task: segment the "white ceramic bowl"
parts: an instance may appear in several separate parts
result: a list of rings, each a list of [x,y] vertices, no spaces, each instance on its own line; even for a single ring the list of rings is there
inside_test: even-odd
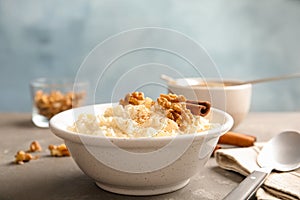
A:
[[[184,95],[188,99],[193,100],[197,100],[210,101],[213,107],[222,110],[226,112],[232,116],[234,120],[234,128],[240,124],[248,114],[251,104],[252,88],[251,84],[232,85],[226,86],[219,85],[209,86],[204,86],[199,84],[204,82],[208,83],[211,82],[220,81],[215,79],[206,79],[204,80],[200,78],[186,78],[184,79],[176,79],[175,82],[168,82],[168,88],[170,92],[180,95]],[[224,83],[241,83],[241,81],[235,80],[223,80]]]
[[[53,133],[64,140],[71,153],[73,158],[81,170],[87,175],[94,179],[97,185],[101,188],[108,191],[121,194],[134,195],[150,195],[166,193],[177,190],[187,185],[191,177],[204,167],[212,152],[215,147],[220,136],[229,130],[233,124],[233,120],[231,116],[224,112],[213,108],[208,116],[212,123],[220,123],[219,127],[202,133],[183,135],[172,137],[171,136],[152,138],[137,138],[133,139],[123,138],[113,138],[98,136],[94,136],[81,133],[75,133],[68,130],[68,127],[72,125],[77,116],[81,113],[101,114],[110,104],[98,104],[100,105],[88,106],[69,110],[58,114],[50,120],[50,128]]]

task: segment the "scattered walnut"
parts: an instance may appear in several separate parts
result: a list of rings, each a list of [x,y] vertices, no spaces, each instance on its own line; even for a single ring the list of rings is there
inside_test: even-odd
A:
[[[120,102],[120,104],[124,106],[130,104],[135,105],[139,105],[143,103],[145,98],[144,99],[144,94],[141,92],[132,92],[134,93],[130,93],[125,96],[125,99],[121,99]]]
[[[181,125],[183,120],[181,114],[183,109],[183,104],[179,103],[181,102],[185,102],[186,101],[185,97],[181,95],[177,96],[178,95],[174,94],[168,93],[170,94],[161,94],[160,96],[157,100],[158,105],[160,105],[164,110],[165,108],[166,117],[176,122],[178,125],[179,126]]]
[[[144,97],[144,93],[140,92],[134,92],[126,95],[124,99],[121,99],[119,103],[124,106],[130,104],[135,105],[139,105],[143,104],[148,108],[150,108],[154,103],[152,99],[147,97],[147,98]]]
[[[70,156],[70,153],[66,145],[64,144],[59,145],[59,146],[54,145],[50,144],[48,148],[49,148],[51,155],[51,156],[60,157],[66,156]]]
[[[160,94],[160,97],[158,98],[164,98],[168,100],[168,101],[172,103],[185,102],[186,100],[186,98],[182,95],[178,95],[170,93],[168,94]]]
[[[31,152],[42,151],[42,147],[40,145],[37,141],[33,141],[30,145],[30,149],[26,152]]]
[[[160,96],[157,100],[158,104],[164,108],[166,109],[170,109],[172,103],[170,101],[169,102],[167,98]]]
[[[167,118],[168,118],[174,121],[180,126],[182,122],[182,118],[181,114],[172,109],[168,109],[170,110],[166,110],[166,114]]]
[[[38,158],[38,156],[33,156],[29,153],[27,153],[23,151],[18,151],[16,155],[15,156],[15,162],[18,164],[24,164],[24,162],[29,162],[30,160],[34,160]]]
[[[151,98],[147,97],[146,97],[144,101],[144,103],[145,107],[149,109],[149,108],[155,104],[155,103]]]
[[[182,104],[178,103],[172,103],[171,105],[171,109],[178,113],[179,114],[181,114],[182,110]]]
[[[144,100],[145,98],[144,99],[144,94],[141,92],[133,92],[131,95],[132,97],[138,100]]]
[[[81,105],[85,95],[82,91],[82,93],[78,93],[70,92],[64,94],[59,91],[54,90],[52,91],[48,94],[40,90],[39,90],[35,93],[34,102],[34,103],[37,109],[38,109],[38,113],[44,116],[49,119],[55,115],[56,114],[65,110],[71,109],[73,107],[77,107]]]
[[[40,145],[37,141],[33,141],[30,145],[30,149],[25,152],[26,151],[18,151],[16,155],[15,156],[15,163],[20,164],[24,164],[25,162],[29,162],[30,160],[34,160],[39,158],[39,156],[34,156],[28,152],[34,152],[41,151],[42,149]],[[53,145],[49,145],[49,149],[52,157],[53,156],[59,157],[66,156],[70,156],[70,154],[65,144],[62,144],[58,146]]]

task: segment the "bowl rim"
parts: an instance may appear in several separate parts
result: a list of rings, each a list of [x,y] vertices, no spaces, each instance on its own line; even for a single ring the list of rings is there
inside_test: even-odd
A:
[[[167,82],[168,87],[179,88],[192,89],[196,89],[215,90],[233,90],[251,88],[252,86],[253,85],[249,83],[237,85],[223,86],[217,86],[211,87],[207,86],[195,85],[191,84],[185,85],[178,85],[171,81]],[[207,82],[212,81],[218,81],[229,82],[240,83],[244,82],[242,80],[234,79],[220,79],[222,80],[215,78],[208,78],[192,77],[188,77],[186,78],[182,78],[174,79],[176,83],[176,81],[186,80],[187,81],[195,80],[199,82],[204,80],[205,81]]]
[[[69,114],[75,110],[83,109],[89,107],[94,107],[94,109],[98,107],[112,105],[111,103],[107,103],[103,104],[97,104],[80,107],[67,110],[57,114],[50,119],[49,125],[51,132],[60,138],[74,142],[79,143],[83,142],[90,145],[101,146],[101,140],[108,140],[114,144],[124,146],[121,144],[127,143],[139,145],[153,146],[156,143],[168,143],[174,139],[185,140],[189,140],[192,138],[197,140],[204,136],[208,136],[209,138],[214,137],[218,137],[224,134],[232,128],[234,122],[232,116],[225,112],[221,110],[215,108],[211,108],[212,113],[216,112],[217,113],[224,116],[224,122],[217,127],[212,129],[197,133],[172,136],[150,137],[131,138],[115,137],[111,137],[95,135],[91,135],[87,134],[74,132],[66,129],[67,125],[66,124],[65,129],[61,129],[57,124],[58,120],[64,116]]]
[[[40,78],[36,78],[30,81],[30,86],[34,88],[55,88],[71,87],[73,88],[74,86],[79,87],[89,86],[88,85],[88,81],[84,81],[74,82],[76,81],[69,77],[61,78],[56,78],[42,77],[38,77]]]

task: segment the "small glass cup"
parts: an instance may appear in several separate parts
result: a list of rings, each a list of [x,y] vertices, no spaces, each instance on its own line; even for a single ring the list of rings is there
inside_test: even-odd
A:
[[[30,86],[32,98],[32,122],[38,127],[45,128],[49,128],[49,120],[55,115],[60,112],[76,107],[83,106],[86,102],[88,87],[88,82],[75,82],[69,79],[57,79],[43,78],[39,78],[31,81]]]

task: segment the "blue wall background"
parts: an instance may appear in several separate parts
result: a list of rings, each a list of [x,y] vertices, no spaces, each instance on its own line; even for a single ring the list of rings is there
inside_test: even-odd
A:
[[[29,88],[29,81],[38,77],[74,77],[85,56],[98,44],[110,36],[126,30],[141,27],[160,27],[172,29],[184,33],[205,47],[217,65],[223,78],[242,79],[246,80],[290,73],[300,72],[300,0],[230,0],[226,1],[194,0],[187,1],[173,0],[117,0],[101,0],[97,1],[75,0],[25,0],[0,0],[0,94],[0,112],[13,111],[30,112],[31,108]],[[251,111],[300,111],[300,78],[257,85],[253,87],[253,101],[251,107]]]

